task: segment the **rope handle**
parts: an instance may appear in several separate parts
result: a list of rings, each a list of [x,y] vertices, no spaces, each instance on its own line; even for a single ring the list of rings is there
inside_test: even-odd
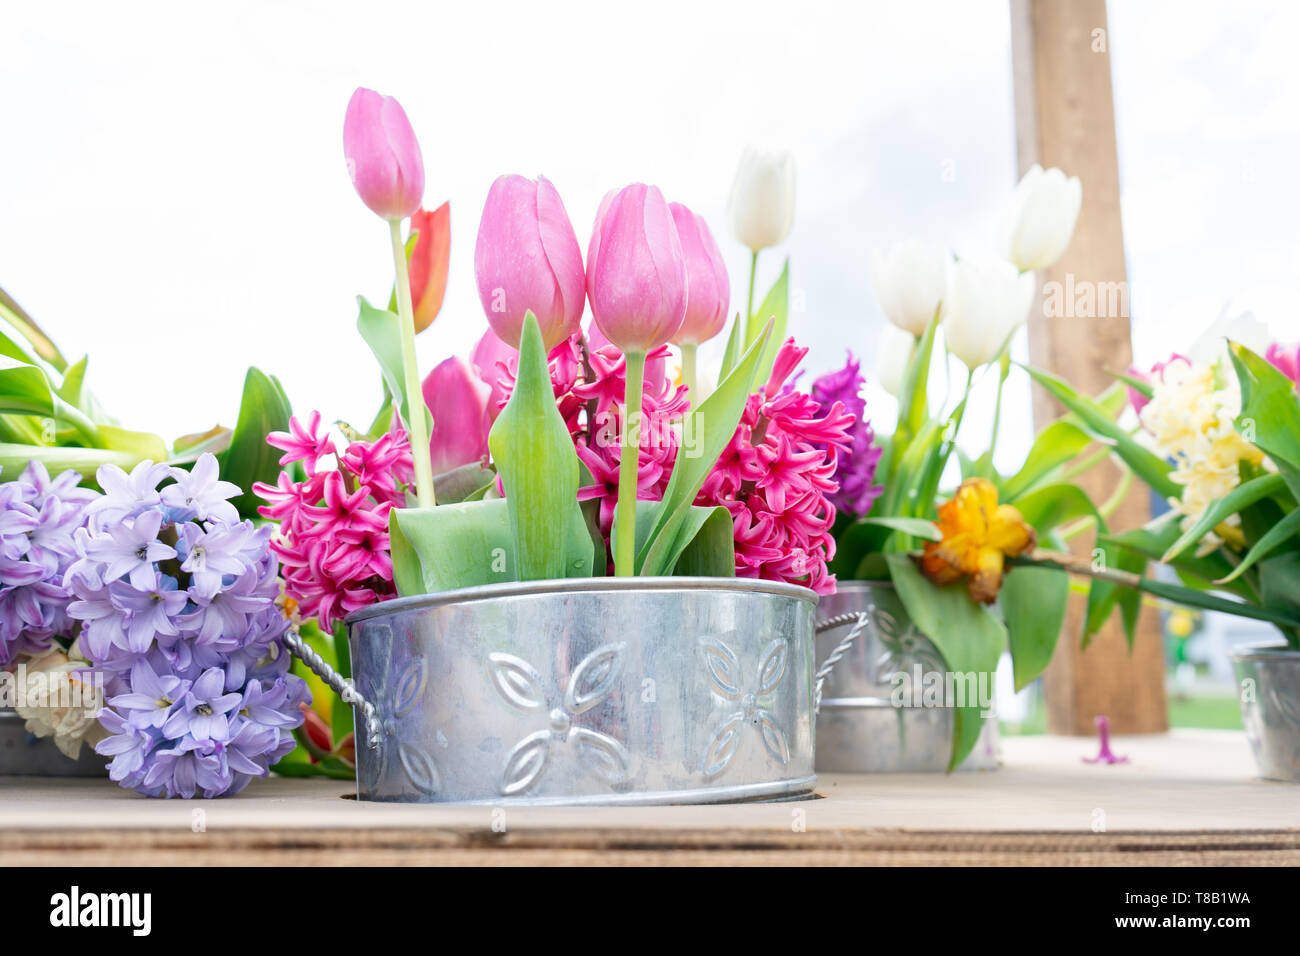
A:
[[[869,624],[870,617],[867,612],[850,612],[819,621],[815,626],[815,633],[819,634],[849,624],[854,625],[831,652],[815,674],[814,714],[819,713],[824,682],[848,650],[858,639]]]
[[[342,700],[360,710],[364,719],[368,745],[373,748],[378,746],[383,735],[375,706],[361,694],[352,681],[339,675],[320,655],[307,644],[296,630],[291,629],[283,635],[283,642],[290,652],[321,678],[339,695]]]

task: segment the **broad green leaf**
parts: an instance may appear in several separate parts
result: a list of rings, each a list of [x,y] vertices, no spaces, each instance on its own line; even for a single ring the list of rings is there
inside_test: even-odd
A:
[[[1163,498],[1179,498],[1182,489],[1169,475],[1172,466],[1139,443],[1107,414],[1106,410],[1094,400],[1081,395],[1061,379],[1043,370],[1024,366],[1029,375],[1079,418],[1080,422],[1099,440],[1103,440],[1112,445],[1117,453],[1142,480]]]
[[[88,356],[84,356],[67,369],[57,390],[57,395],[70,405],[79,409],[88,416],[92,416],[93,412],[92,403],[85,401],[85,377],[88,361]]]
[[[434,477],[435,496],[438,504],[450,504],[472,499],[476,494],[481,492],[495,480],[495,472],[482,466],[479,462],[471,462]]]
[[[671,552],[666,574],[697,577],[733,577],[735,570],[734,531],[730,513],[722,506],[692,506],[687,513]],[[637,501],[637,550],[644,546],[663,506],[660,501]]]
[[[47,377],[40,368],[5,356],[0,356],[0,412],[29,414],[51,416],[54,410],[53,397]]]
[[[749,347],[756,341],[771,322],[771,330],[768,334],[768,343],[756,373],[756,380],[763,381],[771,374],[779,347],[785,341],[789,312],[789,258],[787,257],[780,275],[763,299],[747,326],[745,346]]]
[[[1018,567],[1006,573],[999,595],[999,603],[1003,612],[1013,664],[1016,691],[1020,690],[1041,674],[1049,664],[1064,622],[1069,591],[1069,576],[1065,571],[1043,568]]]
[[[376,309],[363,297],[358,297],[359,310],[358,330],[379,363],[388,394],[399,398],[399,413],[403,422],[409,427],[409,397],[406,393],[401,336],[400,320],[396,312]],[[432,420],[421,394],[415,398],[416,405],[422,410],[431,426]]]
[[[1287,514],[1274,526],[1256,540],[1242,560],[1230,574],[1214,582],[1218,584],[1226,584],[1234,580],[1285,543],[1290,542],[1294,548],[1296,535],[1300,535],[1300,509],[1296,509]]]
[[[935,338],[940,319],[939,310],[927,327],[910,357],[900,393],[899,425],[895,433],[895,441],[901,445],[895,452],[896,457],[901,455],[905,446],[919,431],[928,418],[928,383],[931,367]]]
[[[719,373],[719,379],[725,378],[733,369],[740,356],[740,340],[743,333],[741,316],[738,312],[733,321],[726,345]]]
[[[646,538],[646,544],[638,551],[637,574],[659,576],[668,573],[674,558],[679,531],[704,481],[735,432],[756,381],[758,365],[772,328],[769,322],[768,328],[749,347],[736,367],[700,405],[687,413],[682,425],[683,440],[656,520]]]
[[[255,517],[259,506],[265,503],[251,489],[255,482],[275,483],[281,470],[278,462],[282,452],[266,443],[267,435],[273,431],[284,431],[288,429],[291,407],[279,383],[256,367],[250,367],[246,374],[238,418],[229,446],[218,458],[221,477],[239,486],[244,493],[232,500],[242,517]]]
[[[899,516],[882,516],[876,517],[868,516],[859,520],[862,525],[872,525],[904,533],[913,537],[931,541],[941,541],[942,533],[934,522],[928,519]]]
[[[1080,428],[1067,420],[1057,420],[1048,426],[1038,435],[1030,449],[1020,470],[1001,484],[1001,498],[1006,503],[1014,503],[1017,498],[1046,478],[1057,469],[1075,458],[1092,442],[1092,438]]]
[[[1239,485],[1222,498],[1211,503],[1197,520],[1172,544],[1161,558],[1162,562],[1169,563],[1225,520],[1248,506],[1285,490],[1286,484],[1281,475],[1269,474]]]
[[[1249,603],[1221,598],[1204,591],[1147,578],[1142,580],[1140,589],[1168,600],[1200,608],[1268,622],[1285,628],[1300,629],[1300,605],[1293,604],[1296,591],[1287,589],[1300,587],[1300,577],[1289,573],[1276,575],[1279,586],[1271,597],[1280,606],[1257,606]],[[1300,557],[1296,555],[1284,555],[1284,559],[1293,560]],[[1284,610],[1279,607],[1284,604],[1292,605]]]
[[[896,465],[891,479],[885,482],[885,492],[878,504],[879,511],[885,515],[899,514],[912,515],[933,507],[933,498],[926,499],[921,496],[920,486],[929,464],[937,454],[942,441],[945,422],[935,419],[931,419],[923,423],[920,430],[906,446],[906,450]]]
[[[149,460],[160,463],[168,458],[168,449],[163,439],[154,434],[129,430],[109,425],[99,425],[100,446],[109,450],[124,452],[133,456],[138,461]]]
[[[509,400],[489,432],[489,447],[504,487],[512,532],[513,550],[521,581],[591,576],[594,557],[590,539],[577,498],[580,465],[571,436],[557,407],[548,368],[547,355],[536,318],[529,311],[525,318],[520,344],[518,377]]]
[[[1271,458],[1284,471],[1289,469],[1293,474],[1300,473],[1300,398],[1292,381],[1264,358],[1241,345],[1230,341],[1229,353],[1241,387],[1241,412],[1236,421],[1238,430]]]
[[[51,446],[5,443],[0,445],[0,480],[9,480],[16,477],[32,459],[40,460],[52,477],[63,472],[71,470],[81,474],[84,483],[91,483],[99,466],[105,464],[113,464],[128,471],[140,460],[130,453],[105,449],[96,449],[73,446]]]
[[[940,587],[934,586],[921,575],[909,555],[891,554],[886,556],[892,581],[913,623],[938,649],[949,672],[959,675],[975,675],[977,689],[981,679],[991,694],[996,667],[1007,640],[1006,628],[987,609],[971,600],[963,582]],[[954,708],[953,748],[948,769],[954,770],[972,750],[982,728],[981,707],[977,704]]]
[[[1021,496],[1013,505],[1027,522],[1042,536],[1065,524],[1083,518],[1092,518],[1098,522],[1099,530],[1105,531],[1106,526],[1091,499],[1076,484],[1058,483],[1040,487]]]
[[[1160,516],[1141,528],[1104,535],[1105,543],[1133,551],[1151,561],[1158,562],[1180,534],[1180,514],[1172,511]],[[1219,550],[1203,555],[1185,553],[1168,563],[1178,571],[1198,579],[1205,588],[1219,587],[1213,583],[1231,574],[1233,566]],[[1221,588],[1248,600],[1258,599],[1252,584],[1243,577]]]
[[[1291,552],[1265,560],[1260,565],[1261,599],[1266,608],[1283,613],[1291,618],[1292,622],[1274,621],[1285,636],[1291,649],[1300,650],[1300,553]]]
[[[498,498],[426,508],[393,509],[390,513],[390,543],[394,572],[394,583],[400,596],[434,593],[465,587],[521,580],[514,555],[509,511],[506,499]]]
[[[53,366],[55,370],[61,373],[67,368],[67,362],[51,338],[43,332],[32,318],[19,304],[2,289],[0,289],[0,317],[20,333],[40,358]]]
[[[1117,605],[1120,609],[1126,640],[1131,651],[1136,634],[1137,617],[1140,611],[1141,599],[1139,591],[1107,580],[1092,578],[1089,586],[1082,645],[1085,649],[1091,641],[1091,637],[1100,630]],[[1141,576],[1146,573],[1147,558],[1138,552],[1117,546],[1103,534],[1098,536],[1096,543],[1106,568],[1117,569]]]

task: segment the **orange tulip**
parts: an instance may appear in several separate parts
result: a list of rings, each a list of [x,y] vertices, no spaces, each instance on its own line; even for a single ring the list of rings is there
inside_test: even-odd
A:
[[[1013,505],[998,505],[997,488],[984,478],[972,478],[963,482],[952,498],[938,509],[938,525],[942,535],[942,541],[925,543],[920,565],[922,573],[935,585],[945,585],[966,577],[968,591],[973,601],[989,604],[995,601],[1001,586],[1005,558],[1017,556],[1033,549],[1036,544],[1036,534]]]
[[[416,333],[421,332],[432,324],[442,306],[448,277],[450,238],[449,203],[445,203],[433,211],[419,210],[411,216],[411,230],[418,234],[410,258],[409,274]]]

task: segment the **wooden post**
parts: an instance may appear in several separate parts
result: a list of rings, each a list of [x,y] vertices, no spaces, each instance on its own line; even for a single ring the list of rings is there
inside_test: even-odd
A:
[[[1046,273],[1046,284],[1058,283],[1056,303],[1065,302],[1063,314],[1049,314],[1044,296],[1029,323],[1030,359],[1034,364],[1058,373],[1086,394],[1096,394],[1115,381],[1110,372],[1127,370],[1132,357],[1125,263],[1119,199],[1119,182],[1105,0],[1011,0],[1018,160],[1022,173],[1035,163],[1058,167],[1083,181],[1083,202],[1074,238],[1065,256]],[[1095,717],[1105,713],[1118,733],[1164,732],[1168,727],[1162,638],[1156,613],[1148,607],[1141,614],[1135,645],[1130,655],[1117,614],[1084,652],[1080,647],[1085,602],[1073,595],[1058,649],[1044,677],[1049,733],[1093,734]],[[1111,525],[1122,530],[1139,526],[1149,519],[1147,491],[1139,485],[1113,514]],[[1098,503],[1113,493],[1120,472],[1109,462],[1082,477],[1078,484]],[[1039,427],[1059,415],[1063,409],[1042,388],[1034,387],[1034,420]],[[1076,539],[1076,552],[1090,553],[1092,541]]]

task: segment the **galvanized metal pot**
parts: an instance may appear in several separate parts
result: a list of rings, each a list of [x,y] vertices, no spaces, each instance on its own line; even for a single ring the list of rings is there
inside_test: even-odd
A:
[[[1300,783],[1300,651],[1288,650],[1283,641],[1244,645],[1233,649],[1231,656],[1239,685],[1243,722],[1261,778]]]
[[[951,756],[953,721],[951,708],[896,707],[891,700],[895,672],[913,673],[918,663],[924,672],[945,670],[941,655],[929,639],[915,628],[889,582],[839,582],[836,593],[822,598],[821,613],[827,617],[865,613],[869,623],[861,640],[852,645],[835,671],[827,679],[817,720],[816,771],[821,772],[851,772],[946,771]],[[988,719],[972,753],[961,765],[961,770],[994,769],[999,765],[997,720]],[[843,628],[829,630],[816,637],[820,654],[842,636]]]
[[[355,612],[347,621],[358,712],[358,797],[364,800],[509,804],[619,804],[699,803],[798,797],[814,787],[813,753],[815,593],[787,584],[724,578],[595,578],[484,586],[388,602]],[[316,669],[311,652],[293,637],[289,646]]]
[[[50,739],[37,739],[26,730],[23,718],[13,711],[0,709],[0,776],[20,775],[70,777],[106,777],[107,757],[96,754],[90,746],[83,746],[80,756],[74,760],[61,753]]]

